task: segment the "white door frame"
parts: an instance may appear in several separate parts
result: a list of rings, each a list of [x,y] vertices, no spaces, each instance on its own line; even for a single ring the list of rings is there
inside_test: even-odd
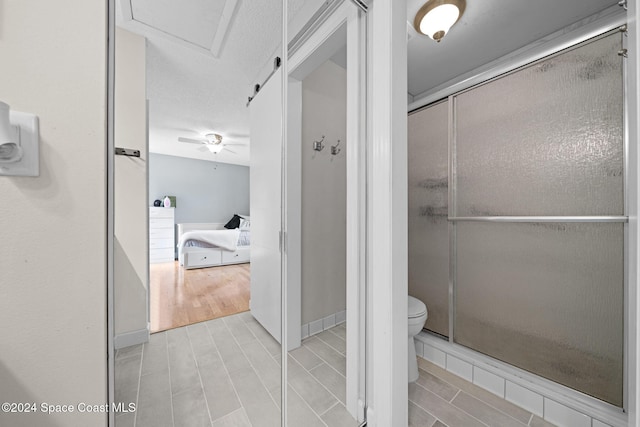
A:
[[[627,47],[629,54],[626,62],[627,70],[627,91],[626,96],[627,120],[628,168],[629,172],[627,184],[627,197],[629,221],[629,237],[627,257],[629,263],[626,300],[627,322],[628,329],[626,333],[627,339],[627,386],[628,423],[629,427],[640,425],[640,294],[637,287],[640,280],[640,249],[638,248],[640,240],[640,227],[638,223],[638,216],[640,212],[640,179],[639,175],[640,163],[640,150],[637,145],[640,138],[640,98],[639,93],[640,87],[640,29],[638,28],[640,16],[640,6],[636,0],[628,0],[627,22],[628,28]]]
[[[406,27],[407,9],[406,0],[374,0],[369,12],[368,53],[369,86],[367,92],[369,109],[368,120],[370,135],[367,164],[368,236],[367,244],[368,258],[368,314],[367,405],[367,425],[371,427],[404,426],[408,425],[408,349],[407,345],[408,333],[407,308],[408,289],[407,280],[408,245],[407,184],[407,42]]]
[[[365,383],[365,273],[366,253],[365,249],[366,235],[366,184],[365,180],[366,160],[365,151],[366,139],[366,109],[364,93],[365,70],[364,33],[365,18],[352,2],[343,2],[292,55],[288,61],[289,88],[292,93],[299,93],[301,80],[329,57],[347,39],[347,105],[346,162],[347,166],[346,279],[347,358],[346,407],[350,414],[359,421],[364,421],[366,396]],[[287,148],[286,218],[288,271],[287,276],[288,287],[301,282],[301,241],[300,237],[301,193],[301,165],[300,148],[295,146],[298,138],[286,138],[291,144]],[[289,132],[299,132],[301,116],[296,108],[290,108],[288,114]],[[301,302],[299,298],[296,302],[289,301],[290,309],[299,311]],[[296,333],[301,334],[301,326]]]

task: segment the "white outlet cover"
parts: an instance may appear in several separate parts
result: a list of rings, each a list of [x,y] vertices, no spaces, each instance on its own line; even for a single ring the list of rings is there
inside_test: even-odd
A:
[[[0,163],[0,176],[26,176],[35,177],[39,176],[39,121],[37,116],[32,114],[15,111],[10,111],[10,123],[14,126],[19,126],[20,130],[20,145],[23,151],[23,156],[21,160],[14,163]]]

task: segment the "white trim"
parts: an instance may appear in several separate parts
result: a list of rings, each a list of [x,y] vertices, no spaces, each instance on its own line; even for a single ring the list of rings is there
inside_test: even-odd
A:
[[[640,9],[636,0],[628,0],[628,29],[627,46],[629,54],[626,63],[627,87],[626,99],[628,163],[627,180],[627,206],[629,215],[627,253],[627,285],[625,297],[626,305],[626,338],[627,350],[626,354],[627,380],[627,408],[629,415],[628,425],[631,427],[640,425],[640,394],[638,390],[640,383],[640,318],[638,312],[640,305],[640,294],[637,289],[640,275],[638,266],[639,258],[638,243],[640,239],[640,228],[638,224],[638,213],[640,209],[638,165],[640,165],[640,150],[638,150],[640,113],[639,102],[640,68],[640,32],[638,28],[638,22],[640,18]]]
[[[302,339],[307,338],[339,325],[346,321],[346,310],[334,313],[325,317],[302,325]]]
[[[346,194],[346,232],[347,236],[346,255],[346,304],[347,310],[344,314],[347,322],[346,335],[347,349],[347,360],[346,407],[350,414],[360,422],[366,420],[362,402],[366,402],[366,339],[366,278],[366,174],[366,99],[363,95],[366,90],[366,46],[362,37],[366,19],[352,3],[347,16],[347,121],[346,174],[347,185]]]
[[[107,398],[109,403],[115,402],[115,352],[114,339],[115,329],[114,320],[115,316],[114,277],[115,212],[114,207],[115,194],[114,189],[115,182],[114,163],[115,143],[114,139],[115,101],[115,46],[116,0],[108,0],[107,6],[108,12],[107,31],[108,35],[107,46],[107,65],[106,112],[106,164],[107,209],[106,216],[107,264],[106,268],[107,306]],[[109,411],[107,418],[107,426],[116,427],[115,412]]]
[[[222,50],[223,44],[228,34],[228,29],[237,10],[238,0],[226,0],[224,7],[223,12],[210,49],[210,52],[214,57],[219,58]]]
[[[476,369],[492,374],[503,379],[507,385],[511,383],[530,391],[540,397],[540,402],[550,400],[594,419],[605,422],[613,427],[626,427],[628,417],[621,409],[579,392],[528,372],[489,357],[462,346],[448,342],[423,331],[416,336],[416,340],[424,344],[424,354],[423,358],[432,362],[459,376],[455,369],[450,369],[450,361],[461,361],[469,365],[472,370],[471,379],[476,377]],[[494,393],[496,391],[483,387],[482,382],[474,381],[475,384]],[[442,366],[441,352],[445,354],[445,366]],[[510,400],[508,395],[502,397]],[[539,416],[545,416],[541,412]],[[468,376],[465,380],[470,381]]]
[[[370,343],[367,362],[368,375],[367,384],[369,412],[368,425],[373,427],[404,426],[408,425],[408,348],[406,344],[408,333],[407,310],[407,129],[406,105],[407,96],[406,0],[376,0],[367,16],[371,17],[369,56],[371,75],[368,103],[370,107],[371,138],[368,142],[369,203],[368,208],[368,294],[370,305],[368,328]]]
[[[287,91],[287,131],[286,198],[286,206],[285,211],[286,223],[285,228],[287,232],[286,254],[287,258],[287,272],[288,306],[286,307],[288,319],[287,325],[291,329],[287,331],[288,349],[293,349],[300,346],[302,337],[298,330],[302,320],[301,295],[302,272],[301,266],[302,242],[301,238],[302,222],[301,214],[302,180],[301,162],[302,154],[302,145],[300,141],[302,129],[302,83],[289,79]]]
[[[365,119],[362,93],[363,69],[361,62],[362,41],[360,34],[363,23],[359,18],[357,6],[348,2],[343,2],[289,58],[288,71],[290,86],[296,84],[318,65],[331,57],[333,49],[347,42],[347,139],[346,149],[347,159],[347,257],[346,292],[347,346],[350,350],[346,353],[347,365],[347,410],[359,421],[363,421],[364,413],[357,402],[365,400],[365,383],[364,348],[361,344],[364,340],[364,324],[359,320],[364,319],[365,306],[361,302],[365,291],[364,264],[365,260],[363,247],[365,228],[364,180],[365,160],[364,133]],[[300,197],[288,201],[287,215],[300,215],[299,210],[293,211],[294,203],[300,203]],[[316,321],[303,325],[299,330],[311,334],[312,326],[320,325]],[[289,158],[288,173],[299,173],[299,165],[293,166],[294,159]],[[292,239],[292,230],[287,225],[289,240],[293,245],[299,244]],[[287,179],[289,184],[296,178],[294,174]],[[293,194],[290,188],[287,192],[287,197],[292,198]],[[288,254],[290,263],[294,260]],[[289,273],[293,271],[290,264]]]
[[[169,40],[182,46],[211,56],[215,58],[219,58],[225,41],[228,34],[228,30],[238,9],[239,0],[226,0],[221,17],[212,41],[211,47],[207,48],[164,31],[137,20],[133,16],[131,4],[131,0],[119,0],[122,17],[122,22],[118,24],[123,28],[146,37],[152,36]]]
[[[116,350],[120,349],[134,345],[145,343],[149,341],[150,332],[149,325],[146,328],[119,334],[114,337],[114,347]]]
[[[288,84],[288,73],[284,72],[288,69],[288,57],[286,50],[288,35],[288,7],[287,0],[282,0],[281,4],[282,12],[282,29],[280,50],[282,71],[280,72],[281,84],[281,159],[280,168],[281,178],[280,201],[280,254],[281,268],[280,272],[281,288],[281,363],[281,394],[280,398],[281,426],[286,427],[288,423],[288,352],[292,348],[290,344],[300,345],[299,329],[289,324],[292,318],[296,320],[295,326],[300,325],[300,309],[293,312],[293,316],[289,316],[289,304],[300,306],[300,282],[290,283],[287,276],[288,270],[287,228],[288,220],[287,216],[288,160]],[[294,293],[293,298],[289,302],[289,295],[290,285]],[[289,342],[290,333],[295,337]]]

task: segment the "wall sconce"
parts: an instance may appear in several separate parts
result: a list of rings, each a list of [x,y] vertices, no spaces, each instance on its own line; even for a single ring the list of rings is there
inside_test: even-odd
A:
[[[39,176],[39,126],[37,116],[30,114],[14,111],[10,111],[10,107],[7,103],[0,102],[0,176]]]
[[[414,22],[415,29],[420,33],[428,36],[437,42],[440,42],[454,24],[458,21],[465,11],[466,5],[466,0],[430,0],[422,6],[416,15]]]

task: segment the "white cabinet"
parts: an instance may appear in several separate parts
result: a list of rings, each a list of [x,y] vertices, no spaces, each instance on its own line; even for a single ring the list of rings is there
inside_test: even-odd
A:
[[[175,222],[174,215],[174,208],[154,207],[150,207],[149,220],[149,257],[150,263],[173,262],[175,258],[175,247],[174,226]]]

